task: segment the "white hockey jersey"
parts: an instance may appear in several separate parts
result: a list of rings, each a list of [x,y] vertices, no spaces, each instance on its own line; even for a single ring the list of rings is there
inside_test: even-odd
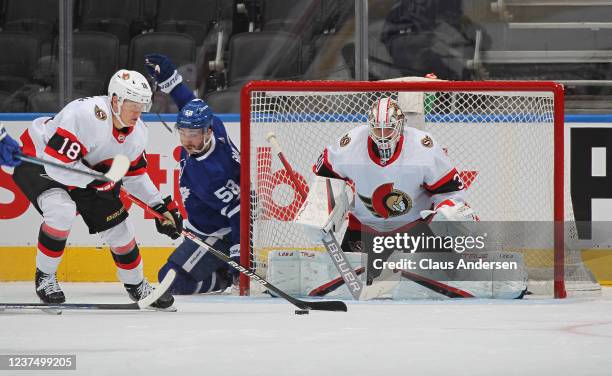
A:
[[[333,145],[327,147],[320,156],[313,170],[318,175],[344,179],[353,182],[356,195],[354,209],[349,215],[349,229],[371,232],[387,232],[407,229],[416,221],[421,219],[419,211],[431,208],[442,201],[449,198],[463,202],[463,184],[461,178],[444,151],[428,133],[409,127],[404,127],[403,133],[398,142],[394,155],[384,164],[377,155],[374,143],[369,136],[369,127],[361,126],[352,130]]]
[[[145,172],[147,163],[145,149],[148,138],[148,129],[139,118],[135,126],[118,130],[113,126],[110,99],[106,96],[97,96],[78,99],[69,103],[54,117],[44,117],[35,119],[21,137],[24,153],[55,162],[60,162],[81,170],[106,172],[115,156],[119,154],[125,155],[131,162],[130,167],[123,181],[128,190],[149,204],[162,203],[161,195]],[[69,187],[85,187],[95,179],[51,166],[45,166],[46,173],[53,179]]]

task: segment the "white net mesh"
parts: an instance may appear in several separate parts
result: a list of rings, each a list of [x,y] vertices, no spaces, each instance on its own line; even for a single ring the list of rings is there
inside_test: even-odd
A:
[[[552,294],[554,257],[553,232],[555,144],[554,133],[554,104],[552,92],[513,92],[500,90],[493,92],[444,91],[416,92],[407,83],[405,91],[331,92],[251,91],[250,150],[241,153],[250,153],[251,221],[251,243],[249,253],[251,264],[258,274],[265,275],[267,253],[273,249],[318,249],[320,245],[310,243],[304,236],[300,228],[292,222],[302,202],[277,156],[273,154],[266,137],[271,131],[275,134],[304,188],[313,180],[312,166],[325,147],[336,142],[353,127],[367,126],[366,111],[377,98],[386,97],[396,98],[407,116],[406,124],[428,131],[438,143],[444,147],[464,180],[467,200],[483,221],[522,221],[515,226],[528,226],[525,221],[550,221],[550,231],[538,235],[541,246],[525,250],[515,241],[511,249],[525,251],[532,290],[538,287],[537,292]],[[565,255],[568,290],[598,288],[592,276],[581,262],[579,252]],[[566,218],[571,220],[571,206],[566,207]]]

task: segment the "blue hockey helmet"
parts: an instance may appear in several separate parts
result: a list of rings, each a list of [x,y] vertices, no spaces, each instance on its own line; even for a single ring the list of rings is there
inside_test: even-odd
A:
[[[177,117],[176,126],[177,128],[192,129],[200,129],[207,130],[212,125],[213,119],[213,113],[209,106],[202,99],[193,99],[182,108]]]

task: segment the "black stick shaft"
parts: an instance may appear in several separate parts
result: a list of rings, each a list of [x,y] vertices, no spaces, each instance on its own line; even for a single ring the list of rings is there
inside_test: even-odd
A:
[[[0,309],[38,309],[43,310],[47,309],[70,310],[141,310],[137,303],[122,303],[118,304],[108,303],[67,303],[57,304],[35,303],[0,303]]]
[[[70,171],[77,174],[93,177],[97,179],[106,181],[111,182],[112,180],[107,177],[102,173],[90,172],[85,171],[61,164],[31,156],[21,154],[16,156],[23,161],[43,166],[48,165],[58,168]]]
[[[229,256],[207,244],[194,234],[183,229],[182,235],[190,239],[207,250],[215,256],[251,279],[261,284],[279,296],[301,309],[333,311],[347,311],[347,307],[345,303],[341,301],[305,301],[292,297],[256,274],[253,270],[246,268],[232,260]],[[164,219],[162,215],[151,208],[145,203],[130,194],[123,188],[121,190],[122,195],[142,208],[148,213],[160,219]]]

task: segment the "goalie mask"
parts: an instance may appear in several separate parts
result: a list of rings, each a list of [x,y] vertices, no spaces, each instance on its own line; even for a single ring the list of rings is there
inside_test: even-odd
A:
[[[396,101],[388,97],[377,99],[373,104],[368,113],[368,121],[370,128],[370,136],[378,148],[381,160],[384,163],[390,159],[394,152],[400,137],[403,131],[403,125],[405,116],[399,107]]]

